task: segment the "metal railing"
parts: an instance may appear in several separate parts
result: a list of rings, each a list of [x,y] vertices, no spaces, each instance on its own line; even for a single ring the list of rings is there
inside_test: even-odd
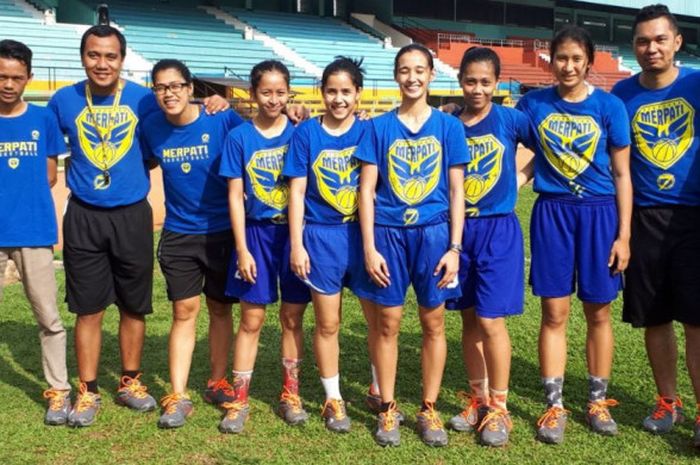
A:
[[[479,38],[465,34],[439,33],[437,34],[438,48],[443,44],[460,43],[474,44],[488,46],[511,47],[525,47],[530,41],[510,39],[491,39]]]

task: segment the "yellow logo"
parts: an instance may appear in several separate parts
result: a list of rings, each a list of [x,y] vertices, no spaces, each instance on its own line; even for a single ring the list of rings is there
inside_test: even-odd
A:
[[[500,177],[502,170],[502,161],[505,148],[493,134],[467,138],[467,144],[469,149],[471,160],[467,165],[464,183],[465,199],[468,203],[474,205],[492,190]]]
[[[102,170],[111,168],[123,158],[133,145],[135,132],[138,120],[131,109],[127,106],[120,106],[113,112],[111,106],[95,106],[92,113],[87,107],[78,115],[75,121],[78,133],[79,145],[85,155],[95,167]],[[93,118],[97,120],[95,125]]]
[[[111,184],[111,179],[108,175],[107,177],[103,174],[99,174],[94,178],[93,182],[93,186],[95,190],[104,190],[108,188]]]
[[[673,174],[669,173],[664,173],[659,175],[657,179],[657,186],[659,190],[668,190],[672,188],[675,184],[675,178]]]
[[[440,178],[442,157],[442,149],[440,144],[434,136],[428,136],[416,140],[402,139],[395,141],[389,149],[388,154],[389,182],[394,193],[405,203],[409,205],[415,205],[419,203],[432,193],[437,186]]]
[[[267,205],[280,211],[285,209],[288,203],[288,188],[286,183],[280,181],[280,175],[283,165],[283,160],[288,148],[287,145],[280,147],[256,151],[252,156],[246,167],[247,174],[250,180],[254,195],[262,202]]]
[[[670,100],[644,105],[638,109],[632,120],[632,128],[636,145],[641,155],[654,165],[663,169],[667,169],[674,165],[687,151],[693,143],[694,135],[694,127],[693,123],[695,110],[684,98],[676,98]]]
[[[201,137],[202,143],[206,144],[208,143],[210,139],[210,135],[207,133],[203,133]]]
[[[353,215],[357,210],[357,189],[359,180],[360,168],[359,162],[353,157],[356,147],[350,147],[342,150],[325,150],[320,153],[312,168],[316,177],[318,190],[325,201],[339,212],[347,217]]]
[[[412,225],[417,223],[419,217],[419,213],[417,209],[411,208],[409,208],[405,210],[403,217],[404,225]]]
[[[191,170],[191,164],[186,162],[181,164],[181,170],[184,172],[182,173],[188,174]]]
[[[19,158],[12,158],[8,159],[8,166],[12,169],[16,169],[19,165],[20,161]]]
[[[40,132],[38,130],[34,130],[31,132],[31,136],[33,140],[38,140],[40,136]]]
[[[584,116],[552,113],[540,123],[538,130],[543,151],[547,160],[556,171],[569,180],[574,179],[586,170],[593,160],[600,136],[600,128],[594,119],[590,116]]]

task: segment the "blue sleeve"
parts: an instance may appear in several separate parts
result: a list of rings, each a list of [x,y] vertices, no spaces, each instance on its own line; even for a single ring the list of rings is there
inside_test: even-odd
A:
[[[612,147],[625,147],[631,145],[630,128],[630,124],[627,111],[622,101],[617,97],[608,94],[608,100],[605,105],[606,117],[605,121],[608,138],[608,145]]]
[[[243,118],[239,114],[233,110],[229,110],[224,113],[224,127],[225,131],[224,135],[229,134],[227,133],[244,122]]]
[[[288,150],[285,156],[283,168],[282,172],[282,176],[290,178],[295,177],[308,177],[308,165],[310,157],[310,152],[308,131],[304,125],[296,130],[290,141]]]
[[[512,122],[514,126],[513,129],[517,139],[516,141],[522,144],[529,149],[534,149],[534,135],[528,118],[525,114],[518,110],[513,110],[511,113],[513,117]]]
[[[154,94],[150,92],[139,101],[138,107],[138,111],[139,119],[143,121],[150,115],[157,111],[161,111]]]
[[[153,150],[152,150],[148,135],[149,134],[155,134],[153,126],[151,123],[152,118],[149,118],[144,122],[143,129],[140,134],[140,143],[142,150],[143,161],[148,161],[156,157]]]
[[[243,174],[244,154],[243,147],[239,139],[239,133],[234,134],[229,134],[224,144],[219,171],[220,176],[228,178],[242,178]]]
[[[373,121],[365,130],[361,139],[352,157],[364,162],[376,165],[377,163],[377,152],[379,149],[379,145],[376,127]]]
[[[46,144],[47,156],[51,157],[60,155],[68,152],[64,138],[58,123],[58,120],[53,111],[46,111]]]
[[[452,166],[466,164],[469,160],[468,150],[462,122],[453,116],[449,115],[446,118],[446,130],[443,145],[444,155],[448,162],[448,166]]]
[[[49,101],[46,108],[49,108],[55,116],[62,133],[64,129],[61,122],[60,113],[60,105],[57,100],[58,100],[60,94],[56,93]]]

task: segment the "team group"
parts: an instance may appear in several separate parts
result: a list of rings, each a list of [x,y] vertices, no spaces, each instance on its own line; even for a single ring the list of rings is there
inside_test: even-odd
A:
[[[102,405],[97,380],[104,311],[113,302],[118,307],[122,374],[115,401],[140,412],[158,407],[140,377],[146,315],[152,312],[153,241],[149,170],[160,165],[164,180],[166,215],[157,253],[174,311],[167,356],[172,391],[161,400],[160,428],[182,427],[194,410],[187,389],[202,291],[209,314],[210,377],[203,397],[225,411],[218,428],[224,433],[241,433],[249,415],[248,395],[267,305],[279,301],[283,378],[278,413],[288,424],[301,424],[309,418],[299,395],[299,374],[303,351],[302,318],[309,301],[315,314],[313,347],[326,399],[321,413],[327,429],[341,433],[351,430],[339,383],[339,337],[343,286],[358,296],[366,321],[372,380],[365,400],[378,417],[374,438],[381,445],[399,445],[403,416],[394,399],[401,317],[409,284],[415,290],[422,333],[422,404],[416,418],[418,434],[427,445],[444,446],[449,440],[436,406],[446,360],[445,309],[461,311],[463,356],[469,385],[464,410],[447,422],[456,431],[475,431],[484,445],[504,446],[513,427],[507,405],[512,348],[504,318],[523,312],[525,276],[522,232],[514,212],[518,189],[532,178],[538,197],[532,212],[530,285],[543,304],[539,341],[540,369],[547,407],[536,426],[539,441],[562,443],[567,419],[562,397],[566,359],[566,330],[572,292],[582,301],[587,324],[586,347],[589,389],[585,415],[592,431],[608,436],[618,433],[609,409],[618,403],[606,395],[614,355],[610,307],[625,279],[623,320],[645,330],[646,349],[659,395],[643,427],[654,433],[667,433],[684,415],[676,389],[677,350],[672,321],[684,324],[687,364],[696,399],[700,400],[700,138],[700,74],[673,64],[682,41],[675,19],[663,4],[642,8],[634,20],[634,49],[642,71],[605,92],[585,82],[596,53],[587,30],[569,25],[556,33],[549,47],[555,86],[528,92],[513,110],[492,103],[501,70],[498,56],[487,47],[466,50],[458,74],[465,101],[439,111],[427,104],[429,85],[435,74],[431,52],[416,43],[402,48],[394,59],[394,77],[402,95],[399,108],[370,120],[356,117],[363,81],[362,62],[339,56],[322,74],[323,116],[306,120],[304,107],[288,105],[290,74],[282,62],[262,61],[250,73],[250,94],[259,109],[253,120],[243,121],[220,96],[193,103],[193,75],[180,60],[160,60],[152,70],[152,90],[120,78],[127,42],[112,26],[92,26],[82,37],[80,54],[88,79],[57,91],[45,109],[23,102],[22,94],[31,77],[31,50],[17,41],[3,40],[0,50],[0,277],[9,258],[16,263],[39,326],[48,405],[44,422],[53,425],[90,426]],[[80,386],[72,403],[66,367],[66,336],[57,308],[52,246],[58,240],[51,186],[56,182],[57,156],[66,152],[65,135],[71,148],[66,180],[71,193],[63,220],[66,302],[76,316],[75,347]],[[535,152],[534,161],[518,168],[515,154],[519,143]],[[233,337],[232,305],[240,304],[240,323]],[[694,445],[700,447],[700,415],[694,429]],[[233,379],[228,382],[228,358],[233,346]]]

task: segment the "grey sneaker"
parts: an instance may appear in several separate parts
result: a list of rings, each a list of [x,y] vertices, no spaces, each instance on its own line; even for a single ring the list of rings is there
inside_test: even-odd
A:
[[[391,402],[390,406],[388,411],[379,413],[377,417],[377,428],[374,435],[375,440],[379,445],[384,447],[389,446],[395,447],[400,445],[400,436],[398,416],[395,402]]]
[[[325,425],[328,430],[338,433],[346,433],[350,431],[351,425],[350,417],[348,417],[344,401],[337,399],[329,399],[325,401],[322,410],[321,415],[324,419]]]
[[[696,448],[700,448],[700,415],[699,413],[696,417],[694,428],[693,442],[693,446]]]
[[[235,399],[235,394],[231,385],[225,377],[217,381],[211,380],[207,381],[207,387],[204,392],[203,397],[209,403],[216,405],[220,405],[227,402],[233,402]]]
[[[153,410],[157,407],[156,401],[147,391],[147,387],[139,381],[141,374],[133,378],[126,376],[121,376],[120,385],[117,391],[116,402],[119,404],[140,412],[145,412]]]
[[[671,431],[676,423],[681,423],[684,419],[682,404],[681,400],[677,396],[674,401],[670,402],[661,396],[657,396],[655,406],[651,412],[643,421],[643,427],[648,431],[655,434],[664,434]]]
[[[225,409],[226,413],[220,422],[218,427],[220,432],[225,433],[240,433],[243,431],[245,423],[249,416],[250,409],[249,404],[236,401],[233,402],[221,404],[221,408]]]
[[[609,411],[609,407],[613,407],[618,405],[617,401],[613,399],[605,399],[588,403],[586,415],[586,420],[593,432],[603,435],[612,436],[618,434],[617,424],[611,416]]]
[[[539,419],[537,423],[537,439],[544,443],[553,444],[559,444],[563,442],[566,424],[569,412],[561,407],[555,406],[551,406]]]
[[[479,426],[480,438],[480,442],[484,445],[494,447],[501,447],[507,445],[509,438],[509,434],[512,428],[512,421],[508,411],[501,409],[491,408],[483,419]]]
[[[158,427],[167,429],[180,427],[184,426],[186,420],[194,411],[193,405],[189,395],[172,393],[166,396],[161,399],[161,404],[163,408],[163,412],[158,421]]]
[[[54,426],[67,424],[68,416],[71,410],[70,390],[58,390],[51,388],[43,391],[43,397],[48,400],[48,404],[44,419],[45,424]]]
[[[286,389],[284,389],[280,397],[277,413],[286,423],[293,426],[300,425],[306,422],[308,418],[308,413],[304,410],[301,398],[296,394],[291,393]]]
[[[427,403],[429,408],[426,410],[418,413],[416,419],[416,427],[421,439],[426,445],[434,447],[442,447],[448,445],[448,437],[442,421],[437,410],[435,410],[433,403]]]
[[[455,416],[448,421],[448,426],[452,429],[459,432],[471,432],[478,428],[484,418],[489,411],[488,406],[478,401],[477,398],[470,394],[460,393],[460,395],[466,402],[464,410],[459,414]]]
[[[372,413],[379,414],[381,410],[382,402],[381,396],[376,394],[371,393],[371,387],[366,395],[365,402]],[[400,410],[396,410],[396,414],[398,418],[399,423],[403,425],[404,419],[404,415]]]
[[[101,405],[101,395],[87,391],[87,387],[85,383],[80,383],[79,392],[77,396],[76,401],[71,411],[68,416],[68,425],[74,427],[86,427],[92,425],[94,422]]]

